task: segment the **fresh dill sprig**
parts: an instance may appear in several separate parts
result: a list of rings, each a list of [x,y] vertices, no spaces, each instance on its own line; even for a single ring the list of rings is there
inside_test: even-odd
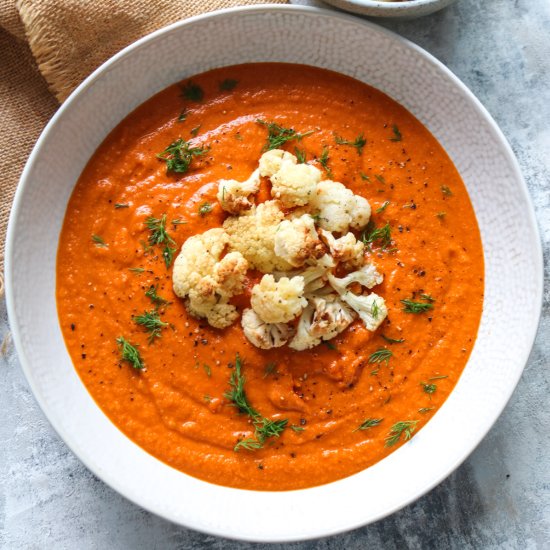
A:
[[[442,193],[446,196],[452,196],[453,194],[451,190],[448,186],[444,185],[442,185],[441,188]]]
[[[114,207],[116,208],[114,209],[120,209],[129,208],[129,204],[127,203],[115,203]]]
[[[230,91],[234,89],[238,83],[238,80],[228,78],[219,83],[219,90],[222,91]]]
[[[154,310],[146,311],[141,315],[134,317],[134,322],[139,325],[144,327],[149,334],[149,338],[148,338],[150,345],[157,338],[161,337],[161,329],[169,325],[161,320],[159,313],[156,309]]]
[[[265,367],[263,377],[264,379],[268,377],[270,375],[276,372],[277,367],[276,363],[273,362],[269,362]]]
[[[402,435],[404,435],[404,440],[406,441],[410,439],[412,435],[416,428],[418,421],[416,420],[409,421],[404,421],[398,422],[393,425],[388,435],[385,440],[385,447],[391,447],[398,443]]]
[[[385,179],[382,175],[378,174],[375,174],[375,178],[382,184],[384,184],[386,183]]]
[[[383,418],[366,418],[353,432],[366,430],[372,427],[374,427],[380,424],[383,420]]]
[[[428,302],[432,303],[436,301],[434,297],[429,294],[423,294],[425,293],[421,294],[420,293],[420,297],[424,300]]]
[[[305,163],[306,161],[306,154],[305,150],[302,150],[297,147],[295,147],[295,155],[297,159],[297,163],[300,164]]]
[[[213,208],[212,204],[208,202],[204,202],[199,206],[198,210],[199,216],[203,217],[212,212]]]
[[[370,176],[361,171],[360,173],[359,173],[362,180],[368,182],[370,182]]]
[[[121,336],[116,339],[116,342],[120,350],[121,354],[121,360],[126,361],[130,363],[134,369],[139,370],[144,370],[145,366],[140,354],[137,348],[138,346],[132,344],[123,337]]]
[[[149,229],[150,233],[148,240],[150,246],[160,245],[164,245],[162,253],[167,268],[170,266],[172,262],[174,254],[176,250],[175,246],[170,246],[176,244],[166,230],[166,213],[160,218],[148,217],[145,221],[145,226]]]
[[[242,365],[240,357],[237,353],[235,364],[235,367],[231,375],[229,382],[231,389],[223,395],[234,404],[233,405],[237,407],[240,412],[248,415],[254,419],[259,418],[261,415],[254,409],[252,407],[248,401],[244,390],[245,378],[241,371]]]
[[[377,320],[380,313],[380,311],[378,303],[375,299],[372,303],[371,308],[371,316],[376,320]]]
[[[432,383],[420,382],[420,384],[423,388],[424,392],[430,395],[434,393],[437,389],[437,385]]]
[[[262,444],[268,439],[272,437],[279,437],[286,427],[288,423],[288,419],[272,420],[262,417],[259,421],[254,422],[255,428],[255,436],[258,441]]]
[[[300,433],[298,432],[302,432],[306,429],[304,427],[296,425],[291,425],[290,428],[295,432]]]
[[[302,134],[298,133],[292,128],[285,128],[274,122],[267,122],[257,118],[256,122],[267,128],[268,132],[267,142],[264,146],[263,151],[267,151],[280,148],[284,143],[294,140],[300,141],[303,137],[313,134],[313,131],[309,131]]]
[[[190,130],[190,134],[194,137],[196,137],[200,131],[201,125],[200,123],[199,125]]]
[[[184,122],[187,118],[187,116],[188,114],[186,109],[184,109],[180,114],[178,117],[178,122]]]
[[[201,87],[190,80],[182,88],[182,96],[187,99],[191,101],[200,102],[204,97],[204,92]]]
[[[419,302],[408,299],[405,299],[400,301],[404,306],[403,311],[407,313],[416,314],[422,313],[434,309],[433,303],[429,302]]]
[[[396,124],[393,124],[392,128],[393,132],[393,135],[390,139],[390,141],[394,142],[398,142],[402,141],[402,136],[398,127]]]
[[[357,152],[359,156],[363,153],[363,149],[367,142],[362,133],[356,137],[354,141],[347,140],[339,136],[338,134],[334,133],[335,144],[336,143],[340,145],[347,145],[356,148]]]
[[[146,271],[145,270],[145,269],[141,267],[135,267],[133,268],[128,268],[128,270],[134,273],[140,274]]]
[[[152,285],[151,285],[147,291],[145,293],[146,297],[150,299],[152,303],[158,306],[167,304],[171,303],[169,301],[162,297],[157,294],[158,288],[158,286]]]
[[[92,240],[95,244],[98,247],[105,248],[109,247],[108,246],[103,239],[103,238],[98,235],[94,234],[93,236],[92,234]]]
[[[429,412],[435,408],[433,407],[426,407],[418,409],[418,412],[422,414],[425,414]]]
[[[237,443],[234,447],[234,451],[238,452],[241,448],[247,450],[252,451],[260,449],[263,447],[263,443],[253,438],[247,438],[237,442]]]
[[[210,149],[207,147],[192,147],[190,143],[181,138],[179,138],[170,144],[163,152],[156,155],[160,160],[166,161],[167,172],[186,173],[189,169],[192,162],[193,158],[206,154]]]
[[[329,157],[329,150],[327,146],[324,146],[321,155],[318,159],[319,164],[322,166],[325,171],[328,178],[331,179],[334,177],[332,171],[328,165]]]
[[[212,374],[211,369],[211,368],[208,364],[204,363],[203,365],[203,369],[208,377],[210,378]]]
[[[386,200],[376,211],[377,214],[382,213],[387,207],[390,203],[391,202]]]
[[[328,340],[323,341],[323,343],[327,348],[333,351],[338,351],[338,349],[336,345],[332,342]]]
[[[388,365],[391,357],[393,356],[393,352],[386,348],[380,348],[371,354],[368,361],[369,364],[379,363],[386,362],[386,365]]]
[[[405,340],[403,338],[399,339],[395,339],[382,334],[379,335],[387,342],[391,344],[398,343],[403,343]]]
[[[377,243],[381,246],[382,249],[386,249],[390,246],[392,242],[391,231],[391,227],[388,221],[383,227],[377,228],[370,222],[367,226],[362,235],[362,239],[363,243],[370,246],[371,245]]]

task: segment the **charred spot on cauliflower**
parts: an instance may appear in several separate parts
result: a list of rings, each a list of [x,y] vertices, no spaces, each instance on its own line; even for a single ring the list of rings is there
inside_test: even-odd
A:
[[[250,199],[250,195],[254,195],[259,191],[260,185],[260,170],[256,169],[246,181],[242,182],[234,180],[227,180],[223,179],[219,181],[217,198],[222,208],[226,211],[232,214],[238,214],[252,208],[253,204]]]
[[[263,276],[262,280],[252,288],[251,306],[260,319],[267,323],[286,323],[298,316],[307,304],[307,300],[303,297],[304,289],[304,281],[302,277],[298,276],[291,278],[283,277],[276,282],[273,275],[268,274]]]
[[[350,232],[337,239],[331,232],[321,229],[320,234],[327,245],[333,258],[338,262],[344,263],[346,267],[353,268],[362,266],[364,262],[364,256],[365,246],[363,242],[357,240],[354,234]]]

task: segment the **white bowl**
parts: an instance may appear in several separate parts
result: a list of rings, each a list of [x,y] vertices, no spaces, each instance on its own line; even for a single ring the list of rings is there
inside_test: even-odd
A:
[[[468,456],[497,419],[515,387],[530,352],[538,322],[542,297],[542,255],[532,207],[514,156],[499,129],[480,103],[448,69],[417,46],[372,24],[348,16],[304,7],[258,7],[228,10],[189,19],[156,32],[130,46],[102,66],[79,87],[63,105],[41,135],[23,173],[9,222],[6,259],[7,304],[15,342],[28,382],[50,422],[71,449],[98,477],[139,505],[176,523],[212,534],[257,541],[285,541],[311,538],[340,532],[375,521],[410,503],[440,482]],[[468,188],[481,229],[486,264],[484,309],[476,345],[458,385],[433,419],[407,444],[376,465],[346,479],[310,489],[285,492],[257,492],[221,487],[190,477],[160,462],[124,436],[97,407],[74,370],[60,331],[55,300],[55,274],[57,243],[68,199],[86,162],[110,130],[137,105],[172,83],[208,69],[233,64],[259,61],[279,61],[309,64],[342,72],[379,88],[406,107],[430,129],[451,156]]]
[[[360,0],[323,0],[327,3],[344,10],[363,15],[374,17],[380,17],[410,19],[431,14],[448,6],[457,0],[414,0],[392,1]]]

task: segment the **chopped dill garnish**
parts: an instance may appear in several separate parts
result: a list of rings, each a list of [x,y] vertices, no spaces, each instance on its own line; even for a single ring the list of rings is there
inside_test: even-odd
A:
[[[103,238],[98,235],[94,234],[93,236],[92,234],[92,240],[95,244],[98,247],[107,248],[108,246],[103,239]]]
[[[298,432],[302,432],[306,429],[304,427],[295,425],[291,425],[290,427],[293,431]]]
[[[143,361],[137,348],[138,346],[132,344],[123,337],[121,336],[116,339],[116,342],[120,350],[121,354],[121,359],[130,363],[134,369],[139,370],[143,370],[145,366]]]
[[[270,375],[276,372],[277,365],[273,362],[269,362],[265,367],[263,377],[264,379]]]
[[[366,430],[372,427],[374,427],[380,424],[383,420],[383,418],[366,418],[354,431],[353,429],[354,432],[362,430]]]
[[[178,122],[184,122],[187,118],[187,116],[188,114],[186,109],[184,109],[180,114],[178,117]]]
[[[151,301],[153,304],[158,305],[162,305],[169,304],[170,302],[157,294],[158,287],[154,285],[151,285],[145,294]]]
[[[446,212],[442,211],[436,214],[436,218],[437,217],[440,219],[444,219],[446,216]]]
[[[385,179],[382,175],[378,174],[375,174],[375,178],[381,183],[384,184],[386,183]]]
[[[295,147],[295,155],[297,159],[297,163],[299,164],[307,162],[306,161],[306,154],[305,150],[302,150],[297,147]]]
[[[203,368],[207,376],[210,378],[212,374],[210,366],[208,364],[204,363],[203,366]]]
[[[341,145],[347,145],[356,148],[357,152],[359,156],[363,153],[363,149],[367,142],[362,133],[356,137],[354,141],[347,140],[339,136],[338,134],[334,133],[335,143]]]
[[[406,341],[403,338],[399,339],[395,339],[382,334],[379,335],[387,342],[391,344],[398,343],[402,343]]]
[[[431,395],[432,394],[437,390],[437,385],[423,382],[420,382],[420,384],[423,388],[424,392]]]
[[[210,403],[212,401],[212,397],[210,395],[206,394],[203,396],[203,400],[208,403]]]
[[[323,341],[323,344],[326,345],[327,348],[334,351],[338,351],[338,349],[334,343],[330,341],[325,341],[327,340]]]
[[[391,447],[398,443],[402,435],[404,435],[404,440],[406,441],[410,439],[412,435],[416,428],[418,422],[416,419],[411,421],[404,421],[398,422],[393,425],[388,435],[385,440],[385,447]]]
[[[209,151],[209,148],[199,147],[191,147],[190,143],[180,138],[170,144],[163,152],[156,155],[160,160],[166,161],[167,172],[186,173],[189,169],[193,159],[195,157],[203,155]]]
[[[448,375],[439,375],[437,376],[431,377],[428,379],[429,381],[445,379],[448,378]]]
[[[128,270],[134,273],[135,273],[139,274],[144,272],[145,270],[144,268],[140,267],[137,267],[133,268],[128,268]]]
[[[170,266],[172,262],[173,256],[176,250],[175,246],[170,246],[176,244],[175,242],[166,231],[166,213],[160,218],[148,217],[145,221],[145,226],[149,229],[150,233],[148,240],[150,246],[165,244],[162,253],[166,267]]]
[[[360,174],[360,176],[363,181],[370,182],[370,176],[361,171]]]
[[[422,414],[425,414],[434,409],[434,407],[426,407],[418,409],[418,412]]]
[[[393,356],[393,352],[386,348],[381,348],[371,354],[368,361],[369,364],[379,363],[386,362],[386,365],[388,365],[391,357]]]
[[[160,320],[159,312],[155,309],[156,310],[146,311],[141,315],[134,317],[134,322],[139,325],[144,327],[149,334],[149,343],[151,344],[157,338],[161,338],[161,329],[169,325],[168,324]]]
[[[409,299],[405,299],[400,301],[404,306],[403,311],[407,313],[417,314],[432,310],[434,306],[431,302],[417,302]]]
[[[436,301],[434,297],[429,294],[420,294],[420,297],[424,300],[428,302],[432,303]]]
[[[274,122],[267,122],[257,118],[256,122],[266,127],[268,131],[267,143],[264,145],[263,152],[279,148],[288,141],[296,140],[300,141],[304,137],[313,133],[313,130],[302,134],[298,133],[292,128],[285,128]]]
[[[319,164],[322,166],[325,171],[327,176],[329,179],[333,179],[333,175],[332,171],[328,165],[329,157],[329,150],[327,146],[324,146],[321,155],[318,159]]]
[[[444,185],[440,187],[442,192],[445,196],[452,196],[453,194],[451,190],[448,186]]]
[[[237,80],[228,78],[219,83],[219,90],[222,91],[230,91],[234,89],[238,83],[238,81]]]
[[[208,202],[203,202],[198,209],[198,212],[201,217],[203,217],[212,212],[213,208],[213,206]]]
[[[397,125],[395,124],[394,123],[392,127],[393,133],[393,137],[390,138],[390,141],[394,142],[398,142],[402,141],[402,136]]]
[[[200,102],[204,97],[204,92],[200,86],[194,83],[190,79],[182,88],[182,96],[186,99],[191,101]]]
[[[237,451],[243,448],[249,450],[253,450],[262,448],[266,440],[273,437],[279,437],[286,427],[289,419],[271,420],[264,417],[250,405],[244,390],[245,378],[241,371],[242,364],[239,356],[237,353],[235,364],[235,369],[232,373],[229,382],[230,386],[230,390],[224,394],[240,412],[246,414],[251,417],[255,428],[254,439],[250,438],[238,441],[233,450]]]
[[[378,304],[376,300],[374,300],[371,306],[371,314],[374,319],[377,320],[380,312]]]
[[[190,134],[194,137],[196,137],[200,131],[201,125],[200,123],[199,125],[190,130]]]
[[[376,213],[382,213],[387,207],[390,203],[390,201],[385,201],[376,211]]]
[[[171,221],[171,222],[174,226],[187,224],[187,221],[180,218],[178,218]]]
[[[392,241],[391,232],[391,226],[387,222],[383,227],[379,228],[375,228],[373,224],[370,221],[362,235],[362,240],[364,244],[369,245],[376,243],[380,245],[383,250],[389,247]]]
[[[116,208],[114,209],[120,209],[129,208],[129,204],[127,203],[115,203],[114,207]]]

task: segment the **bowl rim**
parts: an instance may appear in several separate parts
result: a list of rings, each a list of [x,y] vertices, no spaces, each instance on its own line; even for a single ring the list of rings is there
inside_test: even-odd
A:
[[[381,0],[326,0],[327,3],[339,6],[342,4],[346,4],[360,8],[371,8],[382,11],[395,12],[406,12],[413,8],[432,5],[444,4],[446,5],[454,2],[457,0],[401,0],[403,1],[389,0],[385,1]]]
[[[107,60],[91,73],[70,95],[47,124],[36,142],[22,172],[16,191],[9,219],[7,232],[5,261],[6,304],[15,347],[23,372],[36,400],[50,424],[65,444],[92,473],[111,488],[131,502],[155,515],[184,527],[215,536],[253,542],[290,542],[330,536],[349,531],[385,518],[415,501],[430,491],[445,479],[468,458],[494,425],[510,399],[519,381],[532,350],[540,322],[543,300],[543,256],[540,234],[532,201],[517,160],[506,138],[491,115],[468,87],[448,68],[430,53],[409,40],[372,22],[353,15],[316,7],[292,5],[258,5],[227,8],[187,18],[161,28],[135,41]],[[315,532],[305,531],[299,536],[286,534],[276,537],[262,538],[246,534],[236,535],[203,526],[190,525],[179,517],[170,517],[155,509],[154,505],[140,500],[119,483],[118,478],[107,471],[99,471],[88,457],[80,456],[75,450],[76,444],[73,439],[52,416],[39,393],[33,377],[31,363],[22,342],[19,330],[19,322],[15,307],[13,266],[15,262],[14,230],[16,213],[21,207],[24,189],[31,185],[29,175],[45,140],[52,132],[76,98],[95,83],[106,72],[128,54],[180,27],[191,25],[208,19],[230,17],[240,13],[255,13],[285,12],[299,12],[307,14],[347,20],[384,34],[419,53],[457,86],[499,139],[504,152],[513,168],[513,174],[528,206],[525,216],[536,240],[536,250],[532,251],[536,266],[536,294],[532,302],[538,304],[536,319],[531,334],[525,337],[529,344],[518,363],[523,365],[516,373],[503,395],[498,411],[478,433],[473,443],[463,447],[459,456],[428,484],[412,496],[364,521],[356,521],[329,527],[317,528]],[[420,2],[428,3],[432,0],[415,0],[415,4]],[[285,492],[291,493],[310,490],[315,488]]]

